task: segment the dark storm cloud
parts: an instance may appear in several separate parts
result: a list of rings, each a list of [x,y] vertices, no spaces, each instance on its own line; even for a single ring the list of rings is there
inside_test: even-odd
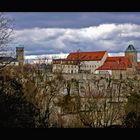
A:
[[[8,15],[14,19],[15,19],[15,27],[18,29],[33,28],[35,27],[44,28],[48,27],[49,28],[53,27],[58,28],[79,28],[92,26],[96,26],[100,24],[111,23],[129,23],[140,24],[140,13],[138,12],[9,12]]]
[[[59,53],[67,53],[78,50],[83,51],[96,51],[105,50],[111,53],[116,53],[123,52],[130,43],[131,43],[135,46],[138,51],[139,50],[140,38],[140,12],[18,12],[12,13],[14,12],[10,12],[6,14],[15,20],[15,37],[14,44],[23,44],[25,47],[25,54],[28,55],[54,54]]]

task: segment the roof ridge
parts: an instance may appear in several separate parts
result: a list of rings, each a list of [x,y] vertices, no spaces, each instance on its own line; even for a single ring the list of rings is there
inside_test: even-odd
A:
[[[104,52],[108,52],[106,51],[99,51],[89,52],[85,52],[79,51],[81,52],[71,52],[68,54],[75,53],[91,53]]]

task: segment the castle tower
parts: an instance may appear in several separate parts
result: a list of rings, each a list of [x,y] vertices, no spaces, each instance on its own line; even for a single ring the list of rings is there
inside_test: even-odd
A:
[[[136,72],[137,62],[137,52],[133,45],[130,44],[125,51],[125,55],[128,59],[129,57],[129,61],[130,60],[132,64],[133,72]]]
[[[16,58],[19,63],[19,66],[23,66],[24,64],[24,47],[22,45],[18,45],[16,48]]]

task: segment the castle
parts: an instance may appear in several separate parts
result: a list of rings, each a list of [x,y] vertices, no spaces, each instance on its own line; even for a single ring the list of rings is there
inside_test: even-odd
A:
[[[85,73],[99,75],[104,75],[111,76],[115,78],[119,78],[123,77],[125,78],[129,76],[133,76],[139,74],[140,74],[140,62],[138,62],[137,55],[137,51],[134,46],[130,44],[126,49],[124,53],[124,56],[109,56],[107,51],[89,52],[73,52],[68,55],[66,59],[53,59],[52,62],[52,73],[61,72],[65,74],[72,74]],[[10,57],[0,57],[0,66],[8,65],[13,66],[18,66],[22,67],[24,64],[24,48],[22,45],[18,45],[16,48],[16,58]]]
[[[105,51],[93,52],[78,52],[70,53],[67,57],[66,59],[54,59],[53,62],[53,68],[52,70],[55,74],[55,72],[70,73],[90,73],[104,75],[109,75],[113,77],[117,77],[119,78],[123,76],[124,77],[137,74],[140,72],[140,62],[138,62],[137,57],[137,51],[134,46],[130,44],[126,49],[124,55],[125,56],[114,56],[112,57],[107,55],[109,54]]]

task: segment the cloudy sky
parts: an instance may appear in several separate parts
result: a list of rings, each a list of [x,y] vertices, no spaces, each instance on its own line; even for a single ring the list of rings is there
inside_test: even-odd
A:
[[[137,50],[140,51],[140,12],[8,12],[7,14],[9,17],[14,19],[15,29],[15,39],[13,43],[13,47],[18,44],[24,45],[25,49],[25,55],[28,56],[50,54],[61,54],[79,50],[82,51],[101,51],[105,50],[109,52],[114,54],[118,53],[122,54],[122,53],[130,43],[134,45]]]

